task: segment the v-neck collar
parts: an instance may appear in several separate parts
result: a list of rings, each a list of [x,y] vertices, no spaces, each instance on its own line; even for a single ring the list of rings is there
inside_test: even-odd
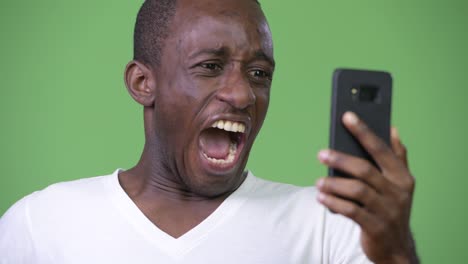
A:
[[[255,184],[256,178],[249,172],[241,186],[223,201],[217,209],[199,224],[178,238],[173,237],[163,231],[149,220],[131,199],[123,189],[120,184],[118,178],[119,169],[108,177],[108,182],[106,183],[111,199],[116,207],[127,220],[145,239],[170,256],[176,259],[181,258],[204,240],[209,234],[213,230],[236,212],[247,199]]]

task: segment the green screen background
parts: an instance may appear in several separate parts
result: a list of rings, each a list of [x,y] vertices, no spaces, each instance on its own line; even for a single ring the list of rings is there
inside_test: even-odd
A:
[[[394,78],[393,124],[397,126],[409,150],[412,171],[418,180],[412,219],[412,226],[423,263],[465,263],[468,258],[466,225],[468,221],[466,190],[468,179],[463,166],[468,155],[466,138],[468,108],[465,103],[468,98],[466,75],[468,59],[468,5],[466,1],[402,1],[355,1],[263,0],[262,5],[271,25],[275,44],[275,56],[278,64],[273,87],[270,110],[266,122],[253,150],[248,166],[257,175],[264,178],[301,185],[310,185],[327,171],[315,159],[318,150],[327,146],[332,71],[338,67],[366,68],[390,71]],[[138,159],[143,143],[142,109],[127,95],[123,82],[124,65],[132,58],[132,33],[135,16],[142,1],[54,0],[0,1],[1,50],[0,74],[1,78],[0,113],[1,122],[0,159],[2,172],[0,178],[0,214],[21,197],[55,182],[111,173],[116,168],[130,168]]]

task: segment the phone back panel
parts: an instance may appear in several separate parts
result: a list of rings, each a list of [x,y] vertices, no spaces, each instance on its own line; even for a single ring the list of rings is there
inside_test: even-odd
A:
[[[386,72],[344,69],[337,69],[334,73],[333,78],[331,119],[330,134],[330,143],[329,148],[367,159],[376,165],[374,161],[371,157],[343,125],[342,121],[342,117],[345,112],[350,111],[355,112],[371,129],[375,133],[388,144],[390,143],[391,98],[392,94],[392,76]],[[329,176],[334,176],[351,177],[345,173],[329,168]]]

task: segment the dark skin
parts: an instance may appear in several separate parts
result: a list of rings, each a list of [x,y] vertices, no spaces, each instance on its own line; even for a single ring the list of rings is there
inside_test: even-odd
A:
[[[244,169],[253,142],[262,125],[268,108],[271,80],[274,68],[273,51],[270,32],[262,12],[254,1],[213,1],[178,1],[177,12],[170,28],[171,33],[166,41],[160,65],[148,65],[135,61],[130,62],[127,66],[125,78],[128,90],[135,100],[144,106],[145,133],[146,139],[145,146],[140,162],[133,168],[119,175],[121,185],[147,217],[156,225],[170,235],[176,238],[186,233],[205,219],[242,183],[246,176]],[[218,118],[241,121],[246,125],[246,134],[245,145],[235,166],[229,170],[217,171],[206,166],[200,153],[199,142],[200,133],[212,124]]]
[[[268,109],[271,81],[274,69],[273,50],[270,30],[259,6],[251,0],[204,0],[198,1],[180,0],[162,53],[161,64],[153,65],[131,60],[126,69],[125,78],[128,91],[137,102],[144,106],[145,146],[140,160],[135,167],[119,174],[120,183],[130,197],[146,216],[150,220],[163,231],[175,238],[180,237],[206,219],[231,193],[237,189],[246,177],[244,170],[252,144],[262,125]],[[331,151],[328,156],[321,155],[321,161],[328,166],[339,168],[356,176],[354,180],[325,178],[318,185],[320,202],[334,211],[350,218],[362,227],[361,243],[368,257],[378,263],[408,263],[415,255],[409,225],[409,219],[414,181],[407,168],[405,151],[397,136],[392,137],[393,149],[388,148],[360,122],[354,125],[347,123],[348,127],[381,165],[382,173],[362,160]],[[207,165],[200,153],[199,136],[213,121],[220,118],[243,122],[246,126],[245,144],[234,167],[224,170],[216,170]],[[339,197],[351,198],[365,206],[361,207]]]
[[[392,128],[391,135],[391,147],[387,145],[370,130],[354,113],[348,112],[343,117],[343,122],[348,129],[361,143],[378,164],[380,170],[374,166],[369,161],[331,150],[324,150],[319,153],[318,158],[323,164],[347,172],[356,178],[350,179],[331,177],[319,179],[316,185],[320,192],[317,198],[321,203],[333,211],[351,219],[361,226],[361,243],[364,251],[371,261],[378,263],[419,263],[409,225],[413,193],[415,186],[415,180],[409,171],[406,148],[401,142],[396,128]]]

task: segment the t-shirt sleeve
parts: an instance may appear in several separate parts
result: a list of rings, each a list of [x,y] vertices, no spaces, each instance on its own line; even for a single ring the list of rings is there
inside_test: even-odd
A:
[[[369,264],[373,263],[367,257],[363,251],[360,241],[360,235],[361,231],[359,226],[351,220],[343,216],[332,213],[326,209],[325,216],[326,220],[325,237],[324,235],[325,241],[324,241],[327,254],[328,263],[351,264]]]
[[[28,207],[28,200],[31,196],[27,196],[16,203],[0,218],[0,264],[19,264],[34,263],[34,247],[31,232],[31,228]]]

